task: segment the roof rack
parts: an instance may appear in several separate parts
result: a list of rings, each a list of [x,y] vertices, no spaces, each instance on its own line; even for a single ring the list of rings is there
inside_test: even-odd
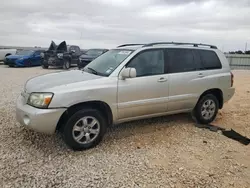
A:
[[[144,44],[125,44],[117,46],[117,48],[121,47],[130,46],[142,45],[146,45]]]
[[[198,43],[200,44],[196,43],[188,43],[174,42],[154,42],[156,43],[151,43],[143,45],[143,47],[147,47],[157,45],[163,44],[167,44],[182,45],[191,45],[195,47],[202,46],[207,46],[213,49],[217,49],[217,47],[213,45]]]

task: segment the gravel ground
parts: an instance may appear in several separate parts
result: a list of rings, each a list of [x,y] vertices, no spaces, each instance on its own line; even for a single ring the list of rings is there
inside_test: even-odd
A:
[[[0,187],[119,187],[210,187],[235,187],[239,188],[250,187],[250,146],[245,146],[220,134],[201,129],[195,128],[192,120],[189,115],[184,114],[133,122],[124,124],[110,128],[102,143],[95,148],[81,152],[73,152],[66,147],[58,135],[49,136],[26,130],[15,121],[15,101],[27,79],[34,76],[59,70],[44,70],[39,67],[29,68],[10,68],[0,65],[1,94],[0,107]],[[250,71],[234,71],[235,77],[236,94],[233,98],[220,112],[214,124],[234,129],[250,138]]]

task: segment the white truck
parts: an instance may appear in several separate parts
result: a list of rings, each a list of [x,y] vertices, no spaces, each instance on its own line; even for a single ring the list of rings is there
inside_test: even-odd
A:
[[[17,49],[0,49],[0,61],[3,61],[6,56],[16,54]]]

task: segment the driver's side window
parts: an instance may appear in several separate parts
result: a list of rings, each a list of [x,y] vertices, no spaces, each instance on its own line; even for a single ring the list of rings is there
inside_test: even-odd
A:
[[[149,76],[155,75],[164,74],[164,51],[161,49],[154,49],[152,50],[148,50],[141,52],[132,59],[127,66],[127,67],[136,69],[136,77]]]

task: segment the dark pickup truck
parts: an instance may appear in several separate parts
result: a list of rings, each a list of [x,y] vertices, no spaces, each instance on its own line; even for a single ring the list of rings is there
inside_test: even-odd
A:
[[[42,66],[45,70],[46,69],[50,66],[64,67],[62,68],[65,69],[69,69],[73,63],[74,64],[77,65],[79,60],[80,55],[82,54],[80,49],[79,46],[73,45],[67,45],[65,41],[61,42],[58,46],[52,41],[50,45],[49,49],[42,54],[43,57]]]

